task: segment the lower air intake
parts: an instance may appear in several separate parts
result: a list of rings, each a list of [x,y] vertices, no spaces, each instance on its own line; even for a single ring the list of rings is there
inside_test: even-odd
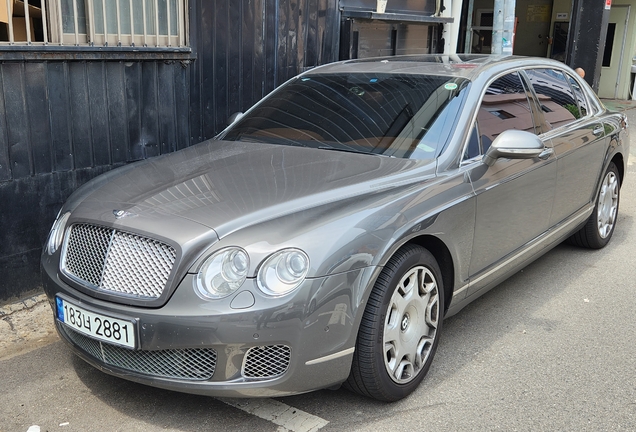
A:
[[[253,379],[272,379],[283,375],[287,370],[289,366],[291,357],[291,348],[284,345],[272,345],[270,346],[259,346],[250,348],[246,353],[242,370],[242,374],[244,378]]]
[[[85,352],[91,356],[106,364],[130,371],[149,376],[155,377],[202,381],[210,379],[214,375],[217,357],[216,350],[205,348],[171,349],[152,351],[135,351],[90,338],[62,324],[62,329],[65,335]]]

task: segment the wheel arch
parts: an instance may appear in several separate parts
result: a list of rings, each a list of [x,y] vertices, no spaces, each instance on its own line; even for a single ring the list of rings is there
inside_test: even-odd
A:
[[[415,244],[423,247],[429,251],[434,257],[441,269],[444,289],[444,313],[446,313],[451,303],[455,284],[455,268],[451,252],[444,242],[440,239],[432,235],[423,235],[410,239],[406,244]]]
[[[621,187],[622,187],[625,171],[625,164],[623,155],[620,153],[616,153],[611,160],[611,161],[617,168],[619,173],[620,183]]]

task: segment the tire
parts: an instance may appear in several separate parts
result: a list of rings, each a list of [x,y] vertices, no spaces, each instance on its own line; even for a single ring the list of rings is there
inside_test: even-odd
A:
[[[593,211],[585,225],[568,239],[569,243],[577,246],[595,249],[603,248],[610,240],[613,234],[616,224],[620,198],[620,176],[617,168],[614,163],[610,163],[602,179],[601,185],[596,199],[596,203]]]
[[[444,290],[439,266],[430,252],[420,246],[407,245],[396,252],[383,269],[370,295],[360,326],[350,374],[344,386],[350,390],[371,398],[388,402],[400,400],[414,391],[423,379],[431,365],[441,334],[444,306]]]

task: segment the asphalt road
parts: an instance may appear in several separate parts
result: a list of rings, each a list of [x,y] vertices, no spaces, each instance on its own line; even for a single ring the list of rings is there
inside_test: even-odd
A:
[[[59,340],[42,339],[40,344],[23,353],[0,360],[0,432],[25,431],[37,424],[41,431],[204,431],[277,431],[294,428],[275,424],[277,415],[251,415],[263,402],[275,407],[288,406],[292,411],[318,417],[328,422],[319,431],[435,430],[440,431],[490,430],[573,431],[636,430],[636,272],[636,164],[630,163],[621,198],[619,221],[611,243],[604,250],[592,251],[561,245],[445,322],[445,328],[433,366],[419,389],[407,399],[393,404],[383,404],[357,396],[344,390],[316,392],[299,396],[262,401],[241,401],[241,410],[232,402],[159,390],[105,375],[76,358]],[[630,110],[632,153],[636,155],[636,110]]]

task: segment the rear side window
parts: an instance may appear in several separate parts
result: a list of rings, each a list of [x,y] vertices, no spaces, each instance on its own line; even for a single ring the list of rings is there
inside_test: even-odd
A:
[[[464,160],[470,159],[486,152],[496,137],[505,130],[513,129],[527,131],[531,133],[536,133],[527,91],[518,73],[514,72],[501,77],[494,81],[487,89],[478,110],[476,126],[471,132],[464,154]]]
[[[566,73],[566,77],[570,84],[578,103],[580,115],[580,117],[586,117],[589,111],[588,108],[588,104],[587,100],[583,91],[580,87],[577,81],[570,75]]]
[[[587,111],[585,106],[584,111],[577,101],[569,79],[560,71],[552,69],[532,69],[526,71],[528,77],[537,97],[547,123],[553,129],[565,126],[586,115]]]

